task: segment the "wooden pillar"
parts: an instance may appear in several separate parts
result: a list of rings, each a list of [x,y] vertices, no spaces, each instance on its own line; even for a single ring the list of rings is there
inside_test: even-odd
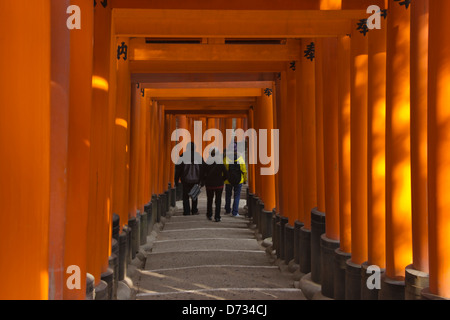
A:
[[[129,203],[128,216],[125,222],[128,222],[129,217],[135,217],[138,209],[138,195],[139,191],[138,187],[139,173],[139,157],[140,143],[139,145],[140,137],[140,119],[141,87],[137,88],[137,84],[131,84],[131,110],[129,127],[130,125],[130,166],[129,173],[130,171],[129,180]]]
[[[351,123],[351,105],[350,74],[350,58],[351,38],[347,36],[338,38],[338,50],[337,55],[339,63],[338,66],[338,107],[339,111],[338,115],[339,139],[339,208],[339,214],[340,218],[339,222],[340,230],[340,251],[348,256],[351,251],[351,158]]]
[[[266,148],[268,157],[270,155],[271,162],[267,165],[265,164],[261,164],[259,171],[255,173],[259,176],[260,192],[260,196],[264,204],[264,209],[267,211],[271,211],[275,206],[275,189],[274,168],[270,169],[267,167],[274,167],[275,158],[273,145],[274,141],[272,138],[273,122],[273,110],[272,95],[268,96],[264,94],[264,90],[262,90],[261,96],[256,98],[259,100],[258,107],[259,120],[257,126],[259,134],[258,135],[259,143],[258,148],[260,153],[261,143],[261,129],[267,131],[267,144]],[[259,162],[262,160],[259,157]]]
[[[87,261],[88,272],[94,276],[96,286],[100,283],[102,273],[106,272],[108,268],[108,259],[111,249],[111,238],[112,192],[111,185],[112,163],[112,140],[114,120],[115,80],[115,73],[109,70],[115,70],[114,65],[111,46],[115,47],[111,41],[111,7],[96,6],[94,10],[94,52],[92,82],[92,110],[91,133],[90,185],[89,190],[88,240],[89,253]]]
[[[331,240],[339,241],[339,164],[338,141],[338,94],[337,53],[337,38],[325,38],[322,45],[323,51],[323,56],[322,77],[327,80],[323,82],[323,117],[323,135],[324,157],[324,182],[325,196],[326,218],[325,223],[326,237]]]
[[[355,29],[351,39],[351,113],[351,218],[352,226],[351,230],[352,246],[352,255],[351,260],[355,265],[360,265],[367,260],[367,100],[368,64],[368,42],[366,37]]]
[[[255,164],[250,164],[250,161],[248,164],[249,173],[248,171],[248,176],[249,192],[253,194],[257,193],[256,192],[255,177]],[[248,117],[249,121],[249,128],[255,128],[254,115],[254,111],[255,110],[251,109],[247,112],[249,113]],[[249,145],[249,154],[253,151],[252,147],[256,147],[253,145]]]
[[[386,24],[383,19],[381,30],[373,29],[367,35],[369,43],[368,46],[368,117],[368,179],[367,183],[368,195],[367,206],[368,204],[368,265],[377,265],[380,269],[385,269],[385,249],[386,245],[385,232],[385,148],[386,137],[385,135],[386,127],[386,71],[386,31]]]
[[[405,272],[405,267],[412,262],[411,197],[410,135],[410,10],[405,10],[405,7],[392,0],[389,4],[389,15],[387,21],[387,74],[386,107],[386,245],[386,275],[387,279],[403,281]],[[399,293],[403,290],[398,288]]]
[[[112,212],[120,216],[120,227],[128,223],[128,204],[129,182],[129,167],[130,155],[129,150],[130,110],[131,94],[130,79],[129,60],[122,57],[116,61],[117,86],[117,90],[114,127],[114,150],[113,191]],[[116,42],[116,46],[129,45],[129,38],[119,37]]]
[[[152,106],[149,106],[149,100],[145,91],[144,92],[144,96],[140,95],[140,105],[139,144],[139,162],[138,185],[138,196],[137,209],[142,213],[144,208],[145,202],[145,177],[146,179],[145,173],[147,169],[146,160],[147,160],[146,155],[147,128],[148,124],[148,120],[147,118],[148,114],[147,110]]]
[[[323,72],[322,68],[323,64],[323,39],[317,38],[315,42],[315,58],[316,62],[315,67],[315,98],[316,112],[315,116],[316,122],[316,176],[317,198],[317,210],[324,213],[326,209],[325,204],[324,168],[324,163],[323,146],[324,142],[323,137]]]
[[[413,2],[411,6],[411,115],[411,199],[413,259],[412,267],[417,270],[428,273],[428,231],[427,227],[428,219],[427,192],[427,109],[428,103],[427,99],[428,95],[428,42],[429,32],[428,9],[428,0],[419,0]]]
[[[446,16],[450,10],[450,2],[443,0],[429,1],[429,67],[428,106],[428,195],[429,259],[429,280],[430,284],[429,291],[433,294],[450,299],[450,218],[449,214],[450,206],[449,198],[450,188],[450,152],[450,114],[448,104],[450,100],[450,19]]]
[[[0,50],[0,143],[2,150],[0,161],[0,174],[2,181],[0,185],[1,218],[5,228],[0,246],[1,257],[0,270],[3,276],[0,291],[0,299],[48,299],[48,246],[50,171],[50,131],[51,125],[50,110],[51,51],[50,0],[36,2],[31,1],[26,5],[13,1],[3,1],[0,5],[0,35],[2,43],[18,50]],[[27,86],[25,93],[23,84],[25,79],[32,86]]]
[[[90,183],[91,129],[93,58],[93,36],[94,20],[92,2],[87,0],[82,1],[71,1],[71,4],[78,5],[84,13],[81,30],[70,30],[70,37],[71,44],[70,51],[70,86],[69,101],[70,105],[69,120],[67,177],[68,181],[65,244],[65,254],[64,261],[65,269],[72,264],[80,267],[81,275],[81,290],[69,290],[65,285],[63,295],[64,299],[85,299],[86,272],[88,272],[87,251],[87,245],[90,241],[87,237],[87,229],[89,209]],[[97,285],[100,280],[99,274],[96,280]]]
[[[50,200],[49,223],[49,287],[48,300],[62,300],[65,283],[64,260],[65,218],[67,205],[67,159],[69,119],[70,46],[70,32],[68,28],[53,27],[51,35],[51,102],[50,171]],[[62,1],[51,1],[51,26],[65,26],[67,18],[66,9],[71,4],[69,0]]]
[[[301,79],[300,77],[301,103],[301,112],[302,144],[303,172],[302,177],[304,206],[300,209],[304,218],[302,222],[307,230],[311,230],[311,210],[317,206],[316,155],[316,124],[315,101],[315,60],[310,61],[305,58],[300,61]],[[305,48],[312,43],[314,39],[302,39],[302,48]]]

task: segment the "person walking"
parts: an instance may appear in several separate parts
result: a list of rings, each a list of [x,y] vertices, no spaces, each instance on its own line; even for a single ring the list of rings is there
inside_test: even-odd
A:
[[[200,184],[203,173],[203,158],[199,153],[195,151],[195,144],[191,142],[187,144],[186,151],[181,155],[179,160],[175,167],[175,186],[178,186],[179,180],[181,180],[183,192],[183,215],[198,215],[198,210],[197,206],[198,202],[198,199],[192,199],[192,208],[190,205],[189,193],[196,184]]]
[[[232,148],[233,159],[229,158],[228,153],[224,158],[224,165],[226,169],[227,173],[227,179],[225,182],[225,214],[230,214],[231,212],[233,217],[239,216],[238,211],[241,192],[242,186],[243,183],[247,183],[247,172],[245,162],[242,156],[238,154],[237,149],[237,142],[234,142]],[[234,193],[233,201],[233,205],[231,208],[231,201],[232,193]]]
[[[221,201],[224,185],[226,178],[227,172],[225,167],[222,161],[216,161],[216,159],[220,159],[221,155],[219,149],[215,147],[212,147],[210,153],[210,157],[206,161],[204,165],[202,184],[206,186],[207,202],[207,210],[206,215],[208,220],[212,220],[212,211],[213,213],[212,205],[215,196],[215,211],[214,220],[217,222],[221,221],[220,210],[221,212]]]

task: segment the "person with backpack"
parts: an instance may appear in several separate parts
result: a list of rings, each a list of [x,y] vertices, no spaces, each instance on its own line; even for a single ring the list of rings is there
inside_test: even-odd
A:
[[[221,202],[222,194],[227,173],[226,169],[222,161],[216,161],[216,159],[221,157],[220,153],[218,148],[212,147],[210,153],[210,157],[206,161],[204,165],[202,184],[206,186],[207,200],[207,210],[206,215],[208,220],[212,220],[212,205],[215,196],[215,211],[214,220],[217,222],[221,221],[220,211],[221,209]]]
[[[190,205],[190,199],[189,194],[191,190],[195,185],[200,184],[203,173],[203,158],[199,153],[195,151],[195,144],[191,142],[187,144],[186,151],[181,155],[179,160],[175,167],[175,186],[178,186],[179,180],[181,180],[183,192],[183,215],[198,215],[198,207],[197,209],[198,198],[192,199],[192,208]]]
[[[225,214],[230,214],[231,212],[233,217],[239,216],[238,211],[241,192],[242,186],[243,183],[247,183],[247,174],[245,162],[241,155],[238,154],[237,149],[237,142],[234,142],[232,148],[233,159],[229,159],[228,154],[224,158],[224,163],[227,173],[227,179],[225,182]],[[234,191],[233,203],[233,207],[231,209],[231,198]]]

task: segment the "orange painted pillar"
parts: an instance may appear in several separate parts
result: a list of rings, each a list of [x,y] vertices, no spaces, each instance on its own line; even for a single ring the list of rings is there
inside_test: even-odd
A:
[[[70,37],[71,44],[70,53],[70,88],[69,101],[70,105],[69,122],[67,176],[68,181],[66,219],[65,248],[64,264],[66,271],[68,266],[75,265],[80,266],[81,276],[81,288],[77,290],[71,290],[65,285],[63,295],[64,299],[84,299],[86,290],[86,272],[89,272],[87,258],[88,253],[87,248],[88,241],[87,236],[87,230],[89,208],[90,182],[91,126],[93,61],[92,62],[93,46],[93,14],[92,1],[85,1],[70,2],[78,6],[84,12],[82,30],[70,30]],[[100,283],[100,276],[96,275],[96,284]]]
[[[368,49],[368,72],[369,76],[368,83],[368,179],[367,185],[368,191],[368,265],[376,265],[382,269],[385,268],[385,168],[386,115],[386,73],[379,70],[386,70],[386,25],[383,19],[381,30],[374,29],[367,34],[369,42]]]
[[[428,95],[428,52],[429,24],[428,17],[429,13],[428,0],[418,0],[411,3],[411,115],[411,199],[413,259],[412,268],[416,270],[428,273],[429,269],[428,264],[428,229],[426,228],[428,221],[427,190],[427,109],[428,103],[427,99]]]
[[[261,130],[266,130],[267,134],[267,146],[266,144],[267,155],[270,159],[270,164],[262,164],[256,173],[259,177],[260,193],[260,197],[264,203],[264,209],[271,212],[275,205],[275,184],[274,175],[275,171],[274,164],[275,158],[273,145],[274,141],[271,136],[273,128],[273,109],[272,96],[268,96],[264,94],[264,90],[263,89],[260,97],[257,97],[258,101],[258,136],[259,140],[258,151],[261,152]],[[260,156],[258,162],[262,162]]]
[[[346,299],[360,299],[361,279],[361,266],[367,259],[367,167],[367,142],[368,138],[367,123],[368,79],[368,44],[367,37],[360,33],[355,27],[351,37],[351,66],[350,70],[351,74],[351,113],[350,117],[351,129],[351,234],[352,243],[351,258],[347,262]],[[353,21],[353,25],[356,25],[356,21]]]
[[[164,111],[164,105],[157,104],[158,114],[158,118],[157,116],[158,122],[157,127],[159,128],[158,132],[160,133],[158,137],[159,137],[159,153],[157,161],[158,161],[157,168],[158,166],[158,185],[157,194],[163,194],[165,190],[164,181],[164,142],[165,144],[164,137],[164,126],[165,122]],[[197,145],[197,151],[199,148]]]
[[[316,127],[315,98],[315,60],[311,61],[305,58],[300,61],[301,78],[300,78],[301,102],[300,100],[301,110],[302,146],[301,154],[303,159],[302,181],[303,187],[303,201],[304,205],[301,209],[302,213],[305,232],[311,230],[311,210],[317,206],[316,153]],[[302,39],[302,48],[305,48],[312,43],[314,39]]]
[[[320,212],[325,213],[325,197],[324,174],[324,153],[323,146],[324,142],[323,135],[323,75],[322,67],[323,63],[323,39],[317,38],[315,42],[315,103],[316,107],[315,111],[316,127],[316,176],[317,198],[317,210]]]
[[[159,137],[160,133],[158,123],[159,123],[158,114],[158,102],[154,100],[150,106],[151,110],[150,116],[151,136],[150,146],[151,150],[150,161],[150,175],[151,195],[158,195],[158,163],[159,159],[157,155],[159,154]]]
[[[337,38],[325,38],[322,45],[323,51],[323,56],[322,77],[327,80],[323,82],[323,117],[323,134],[324,156],[324,180],[325,196],[326,218],[325,224],[326,228],[326,237],[330,240],[339,240],[339,176],[338,137],[338,85],[337,62],[336,58],[337,54]]]
[[[145,189],[146,177],[145,173],[147,169],[146,156],[147,127],[148,125],[148,108],[150,108],[149,101],[147,95],[144,90],[144,97],[141,93],[140,102],[140,112],[139,139],[139,162],[138,185],[138,196],[137,209],[142,213],[144,208],[145,202]],[[133,215],[132,218],[136,218]]]
[[[224,142],[224,149],[227,149],[232,141],[232,135],[228,136],[227,130],[229,130],[233,129],[233,118],[228,117],[226,118],[225,119],[225,125],[223,134]]]
[[[147,100],[148,106],[146,110],[146,121],[145,144],[145,172],[142,172],[145,174],[144,189],[144,196],[143,200],[144,202],[144,206],[150,202],[152,194],[151,182],[151,178],[153,174],[153,168],[152,163],[153,165],[155,159],[152,156],[151,150],[153,138],[153,133],[151,125],[152,117],[152,105],[153,101],[149,98]]]
[[[113,188],[112,211],[120,217],[120,227],[128,223],[128,204],[129,182],[129,165],[130,159],[129,146],[130,144],[128,140],[130,127],[130,111],[131,93],[130,80],[129,59],[122,59],[116,60],[116,69],[117,83],[115,116],[114,127],[114,153]],[[119,48],[122,44],[129,45],[129,38],[118,37],[115,45]]]
[[[248,168],[249,168],[248,177],[249,193],[254,194],[256,193],[255,178],[255,164],[250,164],[250,157],[249,155],[249,159]],[[251,109],[248,111],[249,127],[249,128],[253,128],[255,129],[254,115],[254,111],[255,110]],[[253,152],[254,145],[249,145],[249,154]]]
[[[296,88],[295,92],[296,98],[296,122],[295,133],[296,137],[297,159],[297,164],[296,162],[297,170],[297,213],[296,220],[293,225],[298,227],[299,228],[304,225],[305,215],[303,210],[304,206],[304,200],[303,179],[304,171],[303,164],[304,160],[303,149],[303,139],[302,106],[302,79],[305,75],[303,74],[302,69],[301,60],[296,61],[296,70],[295,74],[296,78]],[[296,259],[298,263],[298,258],[296,255]],[[299,242],[295,240],[297,244]]]
[[[368,178],[367,182],[368,198],[367,202],[368,246],[368,260],[363,265],[363,272],[365,283],[370,274],[367,271],[368,266],[375,265],[381,269],[385,269],[385,154],[385,131],[386,123],[385,119],[386,109],[386,73],[379,70],[386,70],[386,25],[383,18],[380,30],[375,29],[370,31],[367,36],[369,41],[368,50],[368,136]],[[362,286],[362,299],[369,299],[374,300],[378,299],[378,290],[370,289],[366,286]]]
[[[2,225],[6,226],[0,245],[1,258],[0,269],[3,275],[0,290],[0,299],[47,299],[49,281],[48,274],[49,260],[48,241],[50,174],[50,145],[51,111],[50,104],[51,56],[50,1],[29,2],[26,6],[15,1],[2,1],[0,5],[0,36],[4,44],[21,50],[0,50],[0,144],[3,151],[0,160],[0,174],[1,178],[0,191]],[[25,80],[32,85],[27,87],[24,95],[24,87],[20,85]]]
[[[340,239],[339,248],[335,250],[335,264],[336,266],[334,274],[334,297],[337,301],[345,299],[345,294],[346,262],[351,256],[351,169],[351,100],[350,77],[350,62],[351,40],[349,36],[338,37],[337,52],[337,58],[339,62],[337,67],[338,79],[338,145],[339,167],[339,231]]]
[[[449,155],[450,145],[450,128],[448,124],[450,120],[450,110],[447,105],[450,100],[449,80],[450,76],[450,19],[446,16],[450,10],[450,2],[443,0],[429,1],[429,62],[428,111],[428,202],[429,254],[429,288],[428,292],[441,297],[450,298],[450,218],[449,214],[450,206],[449,198],[450,188],[450,159]]]
[[[386,245],[386,277],[381,289],[380,298],[387,299],[404,299],[404,281],[405,269],[412,261],[411,199],[410,132],[410,10],[405,10],[405,7],[394,1],[389,1],[389,16],[387,22],[387,75],[386,108]]]
[[[102,274],[111,272],[108,268],[108,258],[111,252],[112,192],[111,178],[112,172],[112,138],[114,126],[115,92],[115,76],[113,58],[111,47],[115,47],[111,41],[111,7],[95,6],[94,11],[94,34],[92,86],[92,107],[90,152],[89,195],[88,228],[87,241],[89,252],[87,259],[87,271],[94,276],[96,287],[100,284]],[[82,7],[82,16],[85,21],[84,11]]]
[[[132,84],[131,99],[130,121],[129,125],[130,129],[130,166],[129,173],[130,171],[129,180],[129,197],[128,216],[125,222],[128,222],[129,217],[136,217],[138,206],[138,194],[139,166],[140,134],[140,118],[141,88],[137,88],[137,84]]]
[[[70,33],[69,28],[52,28],[51,39],[51,101],[50,172],[50,190],[49,235],[49,287],[48,300],[63,300],[63,289],[65,285],[64,258],[65,221],[67,194],[67,159],[69,120],[70,44]],[[51,1],[51,26],[65,26],[67,18],[66,9],[71,4],[69,0],[62,1]]]

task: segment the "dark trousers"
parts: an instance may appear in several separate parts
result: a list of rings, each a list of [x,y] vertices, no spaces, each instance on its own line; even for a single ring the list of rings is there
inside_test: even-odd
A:
[[[196,200],[192,200],[192,210],[191,210],[189,193],[194,185],[196,184],[192,183],[183,183],[183,214],[185,215],[189,215],[192,213],[193,215],[198,213],[197,205],[198,201],[196,198]]]
[[[225,203],[225,209],[226,213],[232,213],[234,216],[238,214],[239,205],[240,197],[242,186],[242,184],[234,185],[234,186],[230,184],[226,184],[225,187],[226,188],[225,193],[226,200]],[[232,193],[234,193],[233,201],[233,205],[231,208],[231,203]]]
[[[220,219],[221,201],[223,189],[223,186],[222,188],[212,189],[206,189],[207,195],[207,215],[208,217],[212,217],[212,205],[214,197],[215,197],[215,219]]]

